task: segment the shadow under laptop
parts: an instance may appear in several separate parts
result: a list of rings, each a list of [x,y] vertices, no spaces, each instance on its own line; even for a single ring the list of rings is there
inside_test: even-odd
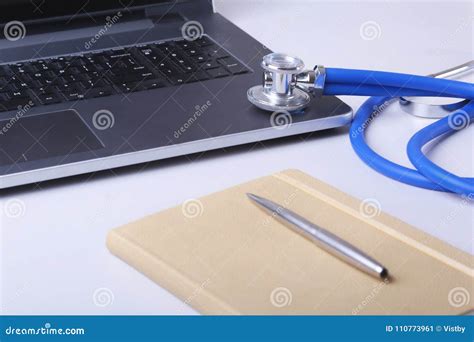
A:
[[[95,182],[112,177],[117,177],[152,171],[158,168],[163,168],[179,166],[191,163],[198,163],[213,159],[231,155],[237,158],[239,154],[255,152],[265,149],[277,148],[284,145],[295,145],[311,141],[315,141],[331,137],[347,135],[349,130],[348,126],[313,132],[275,139],[222,148],[180,156],[137,164],[111,169],[99,171],[40,182],[0,190],[0,195],[19,194],[27,192],[48,190],[78,184]]]

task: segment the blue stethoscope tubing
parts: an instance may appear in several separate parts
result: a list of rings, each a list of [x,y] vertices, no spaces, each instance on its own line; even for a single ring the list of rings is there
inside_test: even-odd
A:
[[[388,72],[331,68],[327,68],[324,95],[349,95],[372,96],[362,104],[356,113],[350,128],[350,140],[353,148],[359,157],[369,166],[384,175],[401,182],[414,186],[432,190],[451,192],[471,197],[474,193],[474,178],[460,177],[440,167],[428,159],[422,151],[423,146],[442,135],[454,133],[468,126],[474,119],[474,84],[444,79]],[[372,150],[368,145],[365,138],[365,132],[371,121],[395,98],[402,96],[452,97],[470,100],[465,106],[454,111],[446,117],[431,124],[416,133],[410,140],[407,146],[407,154],[415,169],[408,168],[390,161]]]

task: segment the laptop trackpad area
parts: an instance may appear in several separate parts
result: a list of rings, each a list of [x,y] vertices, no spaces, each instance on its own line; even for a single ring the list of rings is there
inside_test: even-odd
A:
[[[2,120],[0,120],[0,166],[4,166],[19,163],[53,157],[66,156],[75,153],[85,152],[99,149],[104,146],[100,141],[74,110],[65,110],[45,114]]]

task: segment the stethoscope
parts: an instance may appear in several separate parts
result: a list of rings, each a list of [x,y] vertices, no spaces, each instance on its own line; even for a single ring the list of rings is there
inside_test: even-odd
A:
[[[474,61],[434,75],[423,76],[377,71],[331,68],[327,68],[318,65],[312,70],[306,70],[301,59],[280,53],[273,53],[263,57],[261,65],[263,69],[263,84],[250,88],[247,93],[248,100],[256,106],[266,111],[279,112],[285,111],[289,113],[304,111],[312,101],[323,95],[341,95],[372,96],[357,110],[350,128],[350,140],[355,151],[362,160],[373,169],[393,179],[410,185],[433,190],[457,193],[474,198],[474,178],[461,177],[451,173],[430,161],[422,151],[423,146],[442,135],[450,134],[465,128],[474,120],[474,84],[441,78],[474,69]],[[408,168],[392,162],[373,151],[366,143],[365,132],[370,123],[382,111],[373,108],[384,109],[391,103],[398,100],[401,104],[403,109],[414,115],[433,118],[443,117],[419,131],[411,138],[407,146],[407,153],[410,161],[415,168]],[[426,106],[416,101],[415,97],[441,97],[458,98],[463,100],[452,104]]]

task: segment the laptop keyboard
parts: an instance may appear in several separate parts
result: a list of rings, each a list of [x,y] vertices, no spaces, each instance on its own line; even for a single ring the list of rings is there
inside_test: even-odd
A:
[[[147,90],[247,73],[249,70],[226,51],[217,45],[208,37],[204,36],[196,41],[177,40],[138,45],[119,49],[104,50],[80,55],[66,56],[5,65],[0,65],[0,111],[16,110],[27,105],[45,105]]]

